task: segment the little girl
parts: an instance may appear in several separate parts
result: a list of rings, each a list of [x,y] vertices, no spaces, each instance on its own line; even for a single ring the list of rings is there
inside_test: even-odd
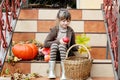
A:
[[[48,78],[56,78],[54,71],[56,59],[57,54],[60,54],[61,64],[62,73],[61,80],[66,80],[64,66],[63,61],[65,58],[67,49],[74,44],[75,44],[75,34],[73,30],[69,25],[71,21],[71,16],[70,12],[66,9],[60,9],[57,14],[57,23],[55,27],[51,28],[49,33],[45,40],[44,45],[44,47],[49,48],[50,48],[50,54],[49,69],[49,73]],[[67,43],[63,41],[63,37],[67,37],[69,38],[69,42]],[[75,55],[71,52],[70,51],[69,56],[73,56]]]

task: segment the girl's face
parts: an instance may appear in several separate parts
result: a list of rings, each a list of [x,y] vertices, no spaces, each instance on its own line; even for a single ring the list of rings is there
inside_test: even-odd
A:
[[[64,28],[68,28],[66,27],[70,24],[70,20],[67,20],[65,19],[60,21],[60,26]]]

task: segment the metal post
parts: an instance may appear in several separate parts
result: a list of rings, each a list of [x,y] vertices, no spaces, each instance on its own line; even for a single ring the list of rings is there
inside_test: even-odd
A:
[[[80,9],[80,0],[76,0],[76,9]]]
[[[118,27],[118,31],[119,29],[118,34],[118,79],[120,80],[120,10],[119,8],[118,20],[118,25],[117,23]],[[120,4],[120,0],[119,1],[118,5],[119,4]],[[120,9],[120,5],[119,6]]]
[[[109,46],[108,40],[107,39],[107,43],[106,52],[106,59],[108,59],[108,58]]]

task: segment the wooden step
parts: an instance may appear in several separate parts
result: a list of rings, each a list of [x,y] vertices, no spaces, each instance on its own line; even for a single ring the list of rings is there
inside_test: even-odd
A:
[[[93,77],[90,79],[87,80],[114,80],[114,77],[106,77],[108,78],[104,77]],[[40,78],[30,79],[33,80],[51,80],[46,77],[42,77]],[[53,79],[56,80],[60,80],[60,78],[55,78],[57,79]]]

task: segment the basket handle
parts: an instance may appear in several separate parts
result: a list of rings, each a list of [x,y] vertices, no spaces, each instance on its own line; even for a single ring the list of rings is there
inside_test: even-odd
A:
[[[86,49],[86,50],[88,54],[88,59],[91,59],[91,55],[89,51],[86,46],[85,46],[82,44],[76,44],[72,45],[67,51],[66,54],[66,59],[68,56],[69,52],[73,47],[77,46],[81,46]]]

